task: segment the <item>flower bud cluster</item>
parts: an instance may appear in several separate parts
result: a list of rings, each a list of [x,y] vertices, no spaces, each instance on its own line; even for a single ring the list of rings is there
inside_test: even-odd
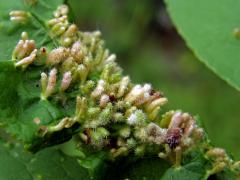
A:
[[[51,29],[52,37],[58,37],[60,45],[67,47],[71,46],[77,39],[78,35],[78,29],[76,25],[74,24],[70,24],[67,16],[69,9],[67,5],[62,5],[58,7],[56,11],[54,11],[53,16],[54,14],[54,18],[48,21],[47,24]]]
[[[210,148],[205,154],[206,158],[209,159],[212,165],[212,167],[211,169],[207,171],[206,176],[209,177],[210,175],[218,173],[224,170],[225,169],[230,169],[236,172],[239,172],[240,168],[240,163],[239,161],[235,162],[229,157],[224,149],[220,148]]]
[[[125,100],[132,103],[133,104],[137,107],[144,106],[144,108],[148,114],[148,116],[150,120],[154,120],[157,116],[162,105],[166,104],[167,100],[167,98],[163,97],[161,93],[159,92],[155,92],[152,88],[150,84],[146,84],[142,86],[140,85],[135,85],[127,95],[126,94]]]
[[[37,51],[36,47],[35,42],[34,40],[30,40],[28,39],[28,35],[26,32],[22,32],[21,37],[21,41],[20,39],[16,46],[14,50],[13,49],[12,57],[15,62],[16,60],[15,66],[17,67],[21,66],[21,67],[25,68],[31,64],[35,61],[37,55]]]
[[[159,120],[159,115],[160,108],[168,101],[160,92],[154,91],[150,84],[138,85],[132,84],[130,78],[122,75],[122,70],[115,61],[116,55],[110,54],[108,50],[104,48],[104,41],[100,39],[101,32],[79,32],[75,24],[69,24],[67,16],[68,10],[67,6],[63,5],[54,12],[54,19],[49,20],[47,23],[54,36],[60,39],[70,38],[72,42],[66,45],[59,41],[60,46],[54,49],[48,51],[43,47],[39,49],[40,54],[38,57],[34,40],[28,40],[28,35],[23,32],[22,37],[13,52],[13,59],[17,61],[15,66],[22,66],[26,67],[31,64],[35,58],[38,62],[40,57],[42,60],[43,71],[40,78],[41,84],[41,99],[55,102],[62,98],[64,101],[68,101],[68,93],[71,92],[71,86],[77,88],[80,94],[75,96],[76,110],[72,117],[66,117],[62,119],[55,125],[43,128],[45,132],[41,135],[56,131],[60,131],[65,128],[69,128],[76,123],[81,124],[82,130],[79,134],[83,142],[96,148],[110,147],[110,154],[114,157],[129,153],[132,151],[139,155],[144,155],[146,145],[156,145],[164,147],[168,146],[169,151],[182,147],[189,146],[194,143],[191,138],[193,131],[197,129],[194,119],[190,115],[179,112],[172,113],[170,120],[167,125],[168,127],[161,128],[157,123],[151,122]],[[115,138],[115,142],[111,141]]]
[[[104,47],[104,41],[100,39],[101,34],[99,31],[93,32],[80,32],[75,24],[69,24],[67,15],[68,9],[66,5],[62,5],[54,13],[54,18],[47,22],[48,26],[51,30],[53,37],[58,39],[59,47],[47,50],[43,46],[37,51],[34,40],[28,40],[28,35],[24,32],[21,39],[16,46],[13,52],[13,60],[16,61],[15,65],[25,68],[31,65],[34,65],[33,61],[41,62],[42,71],[39,75],[42,90],[40,98],[50,102],[70,102],[76,104],[75,112],[69,118],[69,114],[65,117],[57,121],[57,123],[49,126],[41,126],[41,123],[36,123],[39,127],[39,132],[42,137],[54,132],[69,128],[76,124],[81,127],[77,135],[81,144],[84,144],[98,150],[105,149],[109,149],[109,155],[112,159],[132,153],[141,156],[148,152],[154,153],[158,154],[160,158],[168,159],[176,165],[181,165],[181,157],[184,151],[196,146],[200,143],[204,136],[203,131],[197,124],[195,119],[187,113],[183,113],[180,111],[171,111],[166,113],[161,117],[159,114],[161,107],[168,101],[161,92],[155,91],[150,84],[138,85],[133,84],[128,76],[123,76],[122,70],[115,61],[117,56],[109,53],[109,50]],[[218,167],[218,170],[229,162],[224,153],[220,150],[213,149],[208,152],[206,156],[214,159],[214,167]],[[65,103],[61,103],[64,109]],[[233,167],[239,167],[236,163]]]

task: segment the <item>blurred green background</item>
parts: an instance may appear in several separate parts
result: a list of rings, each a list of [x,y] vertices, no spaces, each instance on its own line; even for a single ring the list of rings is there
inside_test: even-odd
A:
[[[82,31],[100,30],[103,34],[103,37],[106,41],[106,45],[110,50],[118,55],[118,61],[125,71],[125,74],[129,74],[133,81],[137,83],[142,83],[147,82],[152,83],[155,88],[162,90],[169,100],[166,109],[181,109],[195,115],[199,115],[214,145],[226,148],[229,151],[237,158],[240,159],[240,135],[239,131],[240,123],[240,113],[238,105],[240,101],[240,93],[227,84],[200,62],[186,46],[184,42],[174,28],[168,15],[164,3],[160,0],[90,0],[86,1],[82,0],[67,0],[72,10],[72,16]]]

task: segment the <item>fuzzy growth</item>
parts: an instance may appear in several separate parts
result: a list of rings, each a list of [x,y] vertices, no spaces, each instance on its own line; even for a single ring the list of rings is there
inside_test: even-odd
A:
[[[50,102],[59,102],[63,107],[70,101],[75,103],[73,113],[61,119],[55,121],[55,123],[44,127],[39,124],[38,136],[44,138],[55,132],[60,132],[65,129],[70,128],[77,124],[81,127],[75,134],[78,140],[78,144],[89,147],[96,151],[107,150],[109,159],[115,160],[116,158],[130,154],[134,154],[137,156],[142,156],[149,153],[157,155],[160,158],[165,159],[177,167],[181,165],[184,152],[197,147],[204,148],[205,136],[203,129],[199,126],[195,118],[189,114],[178,111],[170,111],[162,115],[160,114],[162,107],[167,103],[167,99],[162,92],[155,90],[151,84],[134,84],[129,77],[122,74],[122,70],[116,62],[116,55],[111,53],[105,47],[99,31],[91,32],[80,32],[75,24],[71,24],[68,20],[68,7],[62,4],[53,14],[53,19],[45,22],[51,33],[51,36],[57,39],[58,46],[52,49],[43,47],[36,48],[34,40],[29,40],[27,32],[23,32],[22,36],[12,53],[13,60],[17,68],[21,68],[26,71],[31,67],[35,66],[37,62],[41,62],[41,66],[42,70],[39,74],[39,82],[41,82],[41,94],[39,94],[40,99]],[[211,159],[211,167],[207,176],[220,171],[227,167],[234,170],[239,168],[239,163],[234,163],[222,149],[205,149],[207,158]],[[10,14],[12,20],[17,19],[23,19],[27,17],[27,13],[14,11]]]

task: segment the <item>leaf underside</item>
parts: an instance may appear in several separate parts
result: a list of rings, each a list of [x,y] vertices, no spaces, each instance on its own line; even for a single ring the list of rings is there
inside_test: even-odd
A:
[[[191,48],[199,59],[203,62],[212,70],[223,79],[227,81],[231,85],[237,89],[240,90],[240,51],[240,40],[233,35],[234,29],[240,27],[240,18],[239,13],[240,5],[240,1],[236,0],[210,0],[212,1],[204,0],[199,1],[197,0],[166,0],[167,6],[171,17],[179,32],[186,41],[187,45]]]

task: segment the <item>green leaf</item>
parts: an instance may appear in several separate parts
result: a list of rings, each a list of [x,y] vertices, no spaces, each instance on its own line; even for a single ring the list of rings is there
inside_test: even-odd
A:
[[[169,164],[165,161],[158,158],[152,158],[147,157],[140,159],[135,162],[134,162],[127,166],[125,165],[126,166],[124,170],[120,171],[119,170],[119,174],[116,173],[114,176],[119,179],[123,179],[140,180],[160,180],[160,179],[164,173],[169,167]]]
[[[78,140],[74,138],[73,138],[69,141],[63,144],[59,145],[60,148],[63,153],[69,156],[71,156],[76,158],[79,160],[77,160],[80,166],[86,170],[91,178],[94,179],[102,179],[104,176],[107,169],[108,169],[107,160],[108,155],[104,150],[96,152],[96,151],[91,150],[85,146],[79,146],[79,145],[76,140]]]
[[[0,61],[0,87],[1,91],[0,98],[0,125],[4,127],[7,131],[9,133],[15,136],[19,139],[24,142],[27,148],[32,151],[35,152],[42,148],[64,142],[70,139],[73,133],[79,126],[74,126],[68,129],[65,129],[60,132],[54,133],[48,135],[43,137],[38,134],[38,131],[41,126],[45,126],[50,125],[56,123],[71,112],[67,111],[65,107],[53,102],[41,100],[40,95],[41,94],[39,85],[40,79],[40,69],[36,67],[29,68],[28,71],[23,71],[20,69],[15,68],[13,61]],[[40,120],[39,124],[35,123],[36,119]]]
[[[200,174],[196,172],[192,171],[191,172],[191,168],[201,169],[203,167],[198,165],[200,164],[192,164],[188,166],[189,169],[188,169],[184,167],[176,168],[172,168],[168,169],[164,175],[161,179],[162,180],[176,180],[180,179],[189,180],[201,180],[203,176],[203,174]]]
[[[203,178],[205,176],[206,172],[206,168],[205,166],[207,163],[206,159],[204,158],[204,154],[200,151],[196,149],[194,149],[190,151],[185,153],[183,157],[182,164],[182,166],[178,167],[172,167],[168,169],[165,173],[162,178],[162,180],[175,180],[179,179],[190,180],[199,180]]]
[[[99,151],[101,152],[93,153],[86,156],[88,157],[81,159],[79,159],[78,162],[81,166],[81,167],[85,168],[88,172],[90,177],[93,179],[102,179],[105,173],[107,168],[106,159],[106,153],[103,151]]]
[[[85,179],[89,179],[87,172],[81,167],[79,165],[76,159],[68,156],[64,154],[59,150],[55,147],[46,149],[34,155],[25,152],[19,144],[15,146],[7,144],[0,142],[0,179],[17,179],[30,180],[53,179],[66,180]]]
[[[188,45],[195,53],[197,57],[222,78],[237,89],[240,90],[240,42],[233,34],[234,29],[240,26],[240,18],[239,13],[240,5],[240,1],[236,0],[200,0],[166,0],[171,17],[179,32],[186,41]]]

